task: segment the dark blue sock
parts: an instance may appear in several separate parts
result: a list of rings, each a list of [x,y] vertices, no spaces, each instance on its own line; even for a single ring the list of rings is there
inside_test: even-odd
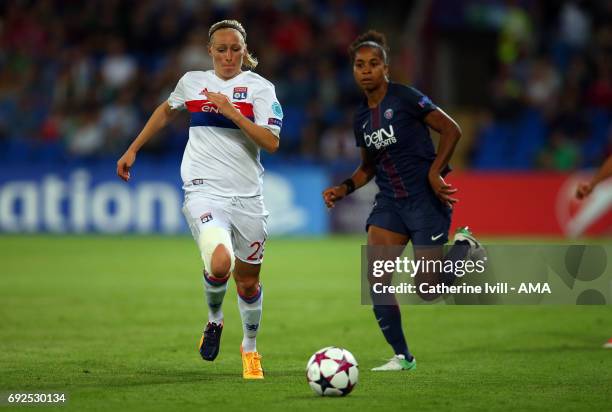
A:
[[[444,258],[445,262],[449,260],[454,262],[466,259],[470,248],[470,244],[466,239],[461,241],[456,241],[451,248],[447,253]],[[441,279],[444,284],[449,286],[453,284],[456,279],[455,273],[440,273]]]
[[[395,353],[404,355],[408,361],[411,361],[413,358],[408,348],[403,332],[401,321],[401,313],[398,305],[374,305],[373,310],[379,326],[386,340],[392,347]]]

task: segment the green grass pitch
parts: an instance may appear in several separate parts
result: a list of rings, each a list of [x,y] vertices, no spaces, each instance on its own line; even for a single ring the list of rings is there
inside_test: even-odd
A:
[[[359,273],[360,236],[319,239],[272,238],[267,245],[262,277],[265,295],[263,320],[258,342],[267,376],[264,381],[242,381],[239,347],[242,336],[234,285],[230,285],[224,306],[226,320],[220,355],[214,363],[202,362],[196,349],[206,315],[200,264],[196,246],[189,237],[103,237],[1,236],[0,247],[0,392],[67,392],[69,400],[60,410],[258,411],[381,410],[426,411],[496,411],[501,410],[612,411],[612,350],[601,349],[601,344],[612,335],[612,308],[567,306],[513,307],[405,306],[402,310],[408,341],[419,362],[416,372],[376,374],[368,370],[391,356],[369,307],[360,306]],[[360,362],[360,380],[354,392],[346,398],[319,398],[312,393],[304,378],[305,362],[314,351],[330,344],[349,349]]]

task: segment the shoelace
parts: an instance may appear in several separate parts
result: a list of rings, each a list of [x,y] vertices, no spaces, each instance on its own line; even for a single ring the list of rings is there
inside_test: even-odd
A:
[[[248,366],[249,368],[249,372],[257,370],[258,371],[262,370],[260,361],[262,357],[258,354],[256,354],[249,358]]]
[[[211,324],[211,327],[209,328],[207,327],[204,332],[205,340],[208,339],[214,339],[215,337],[218,333],[218,331],[220,328],[219,326],[215,324]]]

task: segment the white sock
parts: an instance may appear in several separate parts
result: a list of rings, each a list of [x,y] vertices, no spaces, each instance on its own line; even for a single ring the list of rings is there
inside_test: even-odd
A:
[[[243,297],[239,295],[238,302],[239,309],[243,325],[243,333],[242,350],[245,352],[252,352],[256,351],[256,336],[260,325],[262,314],[263,291],[261,284],[258,287],[258,291],[253,297]]]
[[[227,282],[229,279],[229,273],[226,278],[220,279],[210,276],[205,270],[204,275],[204,280],[206,300],[209,308],[208,317],[208,321],[213,323],[220,324],[223,320],[222,304],[227,288]]]

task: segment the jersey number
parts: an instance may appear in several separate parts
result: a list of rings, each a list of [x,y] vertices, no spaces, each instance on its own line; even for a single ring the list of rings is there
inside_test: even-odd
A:
[[[251,248],[255,247],[256,248],[254,252],[250,255],[248,256],[247,260],[251,261],[255,261],[263,259],[264,249],[265,243],[265,239],[261,242],[257,241],[253,242],[250,246]]]

